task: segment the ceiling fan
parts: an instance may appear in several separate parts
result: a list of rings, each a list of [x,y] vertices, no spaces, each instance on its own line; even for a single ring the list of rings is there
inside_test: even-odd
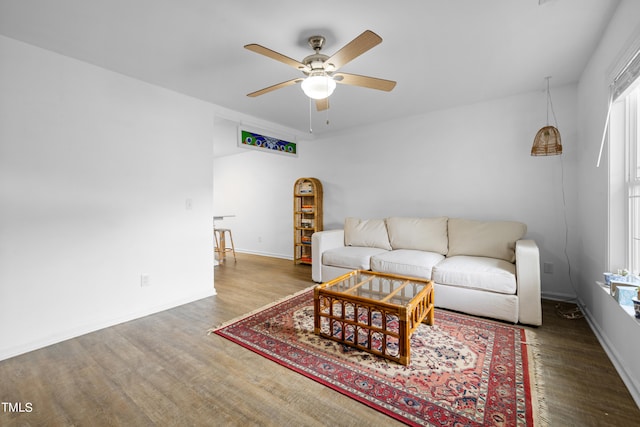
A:
[[[391,91],[395,86],[397,82],[378,78],[346,73],[337,73],[337,70],[359,56],[382,42],[382,38],[370,30],[366,30],[330,57],[319,52],[324,47],[325,37],[317,35],[309,37],[308,44],[316,52],[306,57],[302,61],[298,61],[267,48],[257,44],[250,44],[243,46],[247,49],[281,62],[302,72],[308,77],[304,78],[299,77],[264,88],[248,94],[249,97],[256,97],[284,87],[300,83],[306,95],[315,100],[317,111],[329,109],[328,97],[333,93],[337,83],[357,86],[385,91]]]

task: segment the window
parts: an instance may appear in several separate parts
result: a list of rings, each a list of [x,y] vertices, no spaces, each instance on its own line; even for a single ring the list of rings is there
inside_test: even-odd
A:
[[[609,192],[609,228],[610,232],[609,247],[609,267],[613,270],[627,268],[633,273],[640,274],[640,76],[640,51],[622,74],[625,78],[624,85],[614,82],[612,89],[612,100],[610,120]],[[627,72],[635,64],[635,73],[631,75]]]
[[[627,174],[626,185],[628,220],[627,230],[626,234],[628,237],[628,265],[631,271],[637,274],[640,273],[640,158],[640,140],[638,137],[639,111],[640,87],[638,87],[624,98],[626,114],[625,121],[626,127],[625,131],[626,141]]]

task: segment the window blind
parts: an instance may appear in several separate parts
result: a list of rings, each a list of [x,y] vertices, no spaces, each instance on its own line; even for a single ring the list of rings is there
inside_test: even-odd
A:
[[[613,89],[612,100],[614,101],[630,87],[640,75],[640,51],[639,49],[623,69],[616,77],[613,82]]]
[[[608,109],[598,157],[595,167],[599,167],[605,142],[607,138],[611,109],[614,101],[622,95],[640,76],[640,50],[635,52],[635,53],[614,79],[610,86],[610,93],[608,103]]]

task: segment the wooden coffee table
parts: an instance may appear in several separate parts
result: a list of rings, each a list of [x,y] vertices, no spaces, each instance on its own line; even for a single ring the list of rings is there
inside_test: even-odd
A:
[[[314,332],[319,335],[397,362],[407,366],[410,362],[410,336],[424,319],[428,325],[434,325],[434,300],[433,285],[431,281],[396,275],[356,270],[328,282],[316,286],[314,290]]]

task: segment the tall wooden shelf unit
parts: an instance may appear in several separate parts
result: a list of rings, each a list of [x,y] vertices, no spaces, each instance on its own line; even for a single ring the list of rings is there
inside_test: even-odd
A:
[[[311,249],[311,237],[314,232],[323,231],[323,208],[322,204],[323,196],[322,184],[317,178],[300,178],[294,183],[293,206],[294,244],[294,262],[297,264],[311,264],[312,260]]]

